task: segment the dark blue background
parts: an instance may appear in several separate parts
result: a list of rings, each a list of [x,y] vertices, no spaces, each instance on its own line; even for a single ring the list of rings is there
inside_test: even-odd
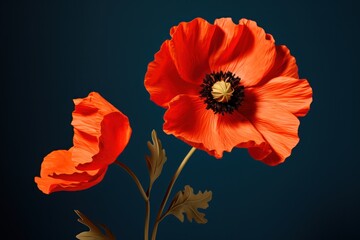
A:
[[[119,159],[132,167],[146,187],[148,181],[144,155],[148,153],[146,145],[152,129],[156,129],[167,151],[168,159],[162,176],[154,186],[152,204],[155,211],[169,180],[189,147],[177,139],[162,132],[162,116],[165,111],[151,102],[142,82],[147,66],[165,39],[169,38],[169,29],[181,21],[188,21],[199,16],[211,22],[220,17],[232,17],[235,22],[244,17],[253,19],[276,39],[277,44],[286,44],[297,59],[301,77],[308,79],[314,91],[314,101],[308,115],[302,119],[299,131],[301,141],[285,163],[276,167],[270,167],[251,159],[245,149],[237,149],[218,160],[200,151],[196,152],[175,185],[175,191],[182,189],[185,184],[190,184],[195,191],[208,189],[213,191],[213,198],[206,212],[208,224],[180,223],[175,217],[168,217],[160,224],[158,239],[324,239],[359,239],[360,187],[358,147],[359,127],[358,123],[359,97],[359,9],[353,0],[313,2],[301,1],[228,1],[167,0],[169,1],[0,1],[1,96],[3,154],[1,160],[1,216],[5,223],[3,232],[13,234],[13,239],[63,240],[72,239],[87,228],[78,222],[73,209],[79,209],[95,222],[107,224],[119,239],[141,239],[145,206],[134,183],[124,171],[116,166],[111,166],[103,181],[91,189],[79,192],[62,192],[46,195],[38,190],[32,179],[39,174],[42,158],[52,150],[69,148],[72,144],[71,113],[73,109],[72,99],[86,96],[91,91],[98,91],[130,118],[133,130],[131,141]]]

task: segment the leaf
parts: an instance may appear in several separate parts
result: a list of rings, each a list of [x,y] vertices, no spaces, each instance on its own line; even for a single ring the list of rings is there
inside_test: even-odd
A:
[[[150,152],[150,156],[145,156],[146,161],[149,172],[150,178],[150,184],[151,186],[160,175],[162,171],[164,165],[167,159],[165,152],[165,151],[162,147],[161,141],[158,138],[155,130],[153,130],[151,134],[153,144],[149,140],[147,143]]]
[[[187,218],[191,223],[193,218],[197,223],[205,224],[208,221],[205,218],[205,214],[198,211],[197,208],[205,209],[209,206],[208,203],[212,198],[212,191],[205,191],[203,194],[200,190],[197,195],[193,193],[193,189],[188,185],[186,185],[184,191],[179,191],[175,196],[167,212],[164,216],[172,214],[176,217],[182,222],[184,221],[184,213],[186,214]]]
[[[104,225],[100,225],[103,230],[104,230],[105,234],[89,219],[82,213],[78,210],[74,210],[76,214],[80,217],[78,220],[79,222],[88,227],[90,231],[85,231],[77,235],[76,236],[77,239],[82,240],[113,240],[117,239],[115,237],[108,228]]]

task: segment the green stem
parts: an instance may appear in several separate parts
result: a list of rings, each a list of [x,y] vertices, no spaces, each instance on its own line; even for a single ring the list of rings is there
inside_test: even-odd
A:
[[[156,220],[154,224],[152,235],[152,240],[156,240],[156,238],[158,226],[162,219],[162,214],[171,192],[175,182],[186,164],[196,149],[195,147],[192,147],[179,166],[169,184],[164,197],[160,206],[160,208],[158,212]]]
[[[114,163],[121,167],[132,177],[138,188],[140,192],[140,193],[145,201],[148,201],[148,197],[143,188],[139,180],[133,171],[127,166],[123,163],[117,160]]]

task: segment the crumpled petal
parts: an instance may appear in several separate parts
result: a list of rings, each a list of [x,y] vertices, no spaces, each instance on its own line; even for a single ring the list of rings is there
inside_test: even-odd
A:
[[[89,188],[100,182],[103,178],[109,165],[115,161],[117,157],[125,148],[129,140],[131,133],[131,129],[128,118],[96,92],[91,92],[87,98],[74,100],[75,107],[72,124],[74,128],[73,146],[68,150],[61,150],[53,151],[45,157],[41,166],[40,177],[35,177],[35,180],[40,190],[47,194],[57,191],[76,191]]]
[[[161,48],[155,55],[155,59],[149,65],[145,77],[145,81],[144,83],[147,90],[150,94],[150,99],[162,107],[167,108],[168,103],[176,96],[180,94],[197,94],[200,90],[200,84],[196,84],[183,80],[180,76],[173,60],[170,53],[170,41],[168,40],[162,44]]]
[[[284,45],[279,45],[277,46],[276,47],[276,55],[275,62],[273,66],[265,78],[266,79],[271,79],[279,76],[283,76],[295,78],[299,78],[298,71],[298,66],[297,66],[295,57],[292,56],[289,49]]]
[[[74,135],[73,139],[74,147],[74,152],[79,151],[87,151],[94,156],[108,155],[108,158],[88,158],[76,157],[72,160],[77,163],[78,168],[83,169],[94,169],[103,167],[108,165],[115,161],[117,156],[121,153],[129,141],[131,133],[131,129],[128,118],[102,97],[99,93],[91,92],[87,98],[74,100],[75,105],[75,109],[73,112],[73,119],[72,124],[74,128]],[[112,153],[108,154],[110,150]]]
[[[77,191],[87,189],[99,183],[103,178],[106,172],[106,168],[94,171],[90,171],[86,172],[76,169],[74,162],[72,160],[72,150],[56,150],[47,155],[44,159],[41,168],[40,177],[35,177],[35,181],[38,187],[43,193],[48,194],[58,191]]]
[[[217,60],[214,60],[211,67],[213,71],[229,71],[242,79],[241,84],[245,86],[253,86],[260,82],[268,73],[274,64],[276,55],[276,50],[273,38],[269,38],[263,29],[257,26],[256,22],[246,19],[241,19],[238,25],[234,24],[230,18],[225,18],[214,21],[216,25],[222,28],[226,37],[222,45],[223,47],[216,52],[217,56],[212,56]]]
[[[281,106],[270,102],[257,101],[256,104],[256,108],[250,115],[244,111],[245,117],[250,121],[261,134],[265,140],[267,144],[260,146],[249,148],[249,152],[254,158],[263,162],[269,165],[276,165],[284,162],[287,157],[290,156],[292,150],[297,144],[299,140],[298,134],[299,122],[298,118],[292,113]]]
[[[200,85],[206,73],[210,72],[209,60],[209,56],[212,51],[212,40],[217,28],[202,18],[196,18],[189,22],[181,22],[176,28],[171,31],[170,51],[171,54],[179,74],[184,80],[194,84]]]

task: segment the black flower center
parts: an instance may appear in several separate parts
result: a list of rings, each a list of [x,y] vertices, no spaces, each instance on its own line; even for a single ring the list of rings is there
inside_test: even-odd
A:
[[[244,86],[240,86],[240,78],[236,76],[232,73],[228,71],[224,73],[225,72],[219,71],[221,72],[215,72],[206,75],[201,85],[200,98],[204,99],[204,101],[207,105],[206,109],[212,109],[216,115],[216,113],[220,113],[223,115],[226,113],[231,113],[238,108],[241,104],[244,98]]]

